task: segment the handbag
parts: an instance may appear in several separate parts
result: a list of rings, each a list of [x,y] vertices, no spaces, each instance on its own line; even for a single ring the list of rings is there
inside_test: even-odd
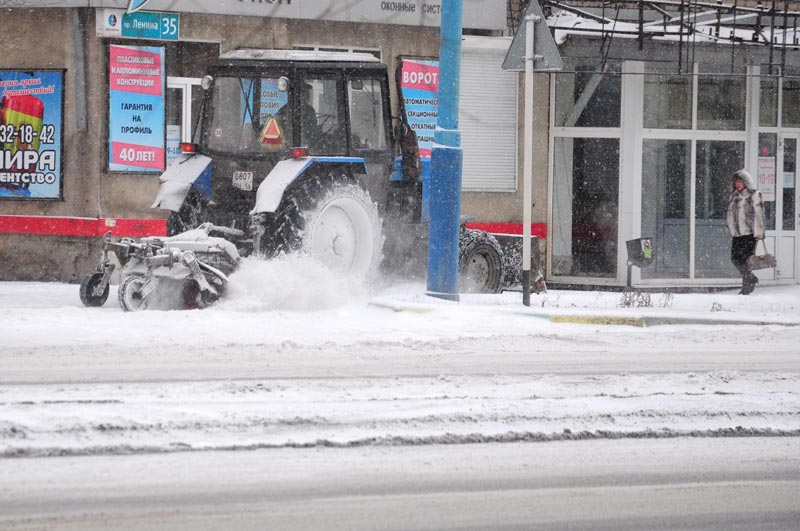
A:
[[[777,262],[774,256],[768,253],[764,240],[762,238],[761,242],[764,248],[764,255],[753,255],[747,258],[746,264],[749,271],[776,267]]]

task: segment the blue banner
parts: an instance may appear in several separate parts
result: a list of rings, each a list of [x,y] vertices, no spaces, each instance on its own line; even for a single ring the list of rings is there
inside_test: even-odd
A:
[[[160,172],[165,169],[166,150],[165,145],[165,96],[164,48],[111,45],[109,49],[109,167],[109,171]]]

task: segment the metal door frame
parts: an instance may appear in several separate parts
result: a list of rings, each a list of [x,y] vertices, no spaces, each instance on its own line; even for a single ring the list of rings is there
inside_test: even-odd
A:
[[[201,82],[200,78],[174,77],[167,77],[167,89],[178,89],[182,91],[181,128],[181,142],[191,142],[192,138],[192,86],[200,86]]]
[[[775,279],[784,283],[800,283],[800,245],[798,227],[799,222],[798,215],[798,189],[797,174],[800,167],[800,133],[794,132],[786,132],[780,131],[778,135],[778,143],[776,167],[775,186],[776,201],[775,228],[773,236],[774,246],[770,251],[774,253],[778,262],[778,267],[775,272]],[[785,156],[785,139],[792,139],[795,143],[795,204],[794,229],[784,229],[783,224],[784,213],[783,190],[784,181],[783,177]],[[781,268],[781,239],[788,236],[794,236],[794,258],[794,268],[793,275],[787,279]],[[757,253],[763,251],[761,246]]]

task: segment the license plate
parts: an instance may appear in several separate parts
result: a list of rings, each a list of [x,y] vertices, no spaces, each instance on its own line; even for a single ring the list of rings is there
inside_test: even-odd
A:
[[[232,185],[236,188],[240,189],[244,191],[252,191],[253,187],[253,172],[243,171],[234,171],[232,179]]]

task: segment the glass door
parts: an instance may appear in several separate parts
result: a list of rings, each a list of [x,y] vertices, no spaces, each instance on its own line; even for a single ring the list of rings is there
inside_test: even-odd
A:
[[[798,214],[796,209],[797,199],[798,134],[780,134],[779,147],[779,167],[781,171],[775,175],[774,185],[766,187],[761,194],[769,194],[773,188],[776,202],[776,230],[773,239],[767,237],[767,245],[770,251],[775,253],[778,265],[774,272],[770,270],[765,270],[758,276],[775,274],[776,279],[796,281],[799,277],[795,272],[798,264],[797,255],[798,250],[797,235]],[[759,246],[759,253],[763,251],[763,247]]]
[[[202,97],[199,78],[169,77],[167,85],[166,111],[167,123],[166,131],[167,137],[166,141],[167,149],[167,166],[171,164],[179,154],[179,143],[192,141],[192,133],[197,122],[197,114],[199,110],[199,102]]]

